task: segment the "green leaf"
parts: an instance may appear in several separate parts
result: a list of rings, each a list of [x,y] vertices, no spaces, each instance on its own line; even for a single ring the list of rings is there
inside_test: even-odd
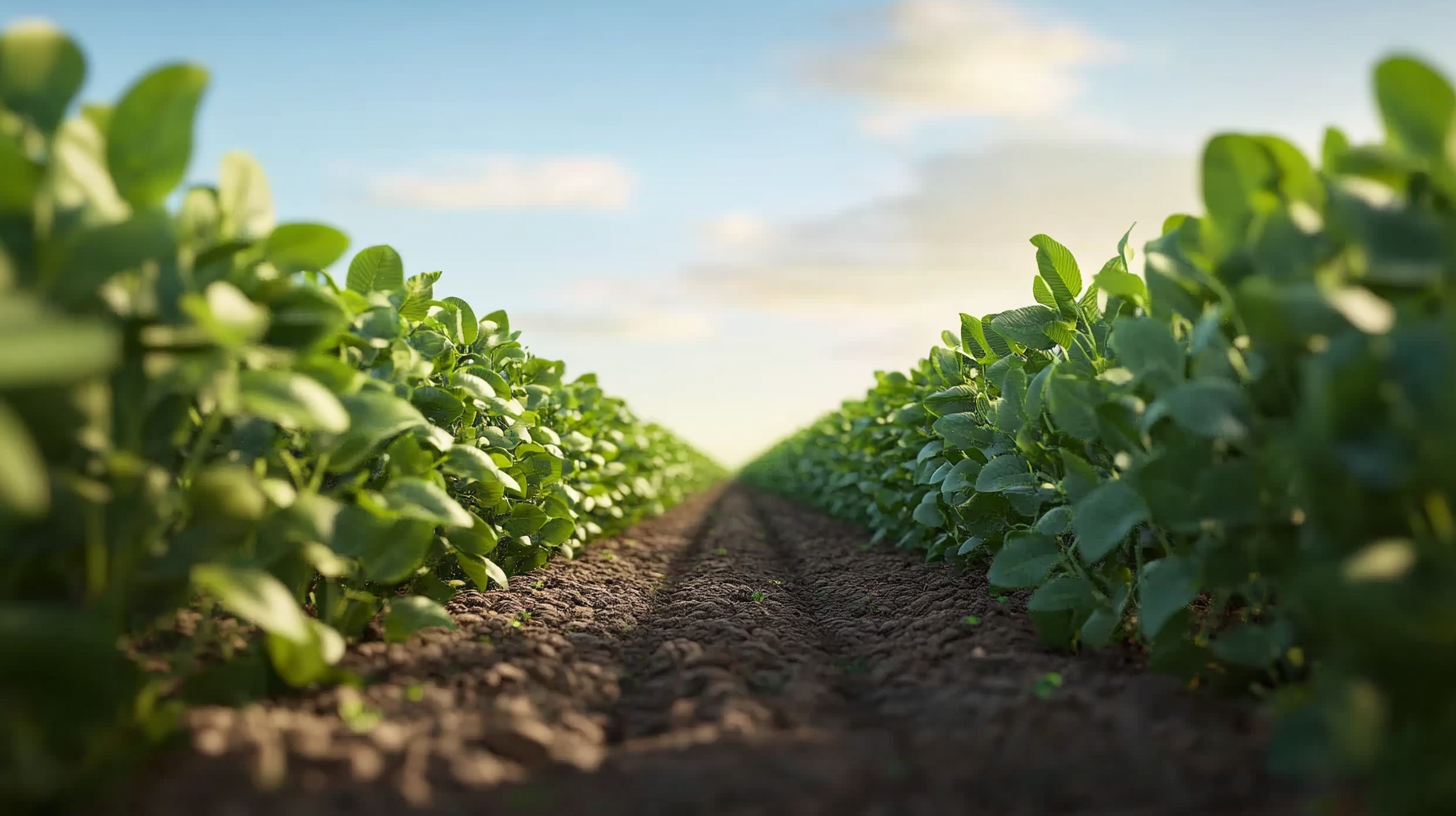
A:
[[[191,580],[194,587],[200,592],[210,596],[230,612],[255,624],[267,632],[296,643],[306,643],[311,635],[307,617],[296,601],[291,591],[279,580],[264,570],[218,563],[204,563],[191,567]]]
[[[378,520],[368,525],[369,534],[363,545],[361,564],[366,580],[387,585],[397,584],[413,576],[424,563],[433,544],[435,523],[431,521],[407,518],[391,522]],[[341,520],[348,517],[341,515]]]
[[[1066,247],[1044,234],[1038,234],[1031,239],[1031,243],[1037,247],[1036,257],[1040,279],[1045,281],[1058,304],[1068,306],[1074,303],[1077,296],[1082,291],[1082,279],[1078,265],[1072,254]]]
[[[1129,318],[1121,317],[1114,322],[1110,343],[1119,363],[1132,371],[1137,378],[1158,390],[1184,381],[1186,361],[1184,351],[1163,322],[1146,317]]]
[[[528,504],[517,504],[512,509],[511,515],[501,522],[503,528],[513,537],[518,539],[534,535],[551,520],[541,508]]]
[[[987,579],[992,585],[1009,588],[1035,587],[1042,582],[1062,557],[1062,553],[1053,537],[1032,533],[1009,538],[995,557],[987,574]]]
[[[1106,481],[1094,489],[1074,505],[1076,515],[1073,526],[1077,549],[1086,563],[1095,563],[1121,543],[1136,525],[1147,520],[1148,511],[1141,498],[1125,480]]]
[[[1001,492],[1021,488],[1028,488],[1036,485],[1036,476],[1030,471],[1027,461],[1019,454],[1006,454],[993,459],[983,467],[977,477],[975,489],[980,492]]]
[[[1061,431],[1083,441],[1092,442],[1097,440],[1100,431],[1095,408],[1101,400],[1095,383],[1074,375],[1053,374],[1046,384],[1046,401],[1054,426]]]
[[[1162,413],[1169,414],[1179,426],[1202,437],[1232,441],[1237,441],[1249,436],[1252,417],[1246,396],[1236,385],[1224,380],[1197,380],[1184,383],[1167,394],[1149,409],[1149,415],[1155,418]]]
[[[938,418],[946,415],[971,411],[975,409],[977,390],[975,386],[970,384],[961,384],[932,394],[924,398],[923,403],[927,411]]]
[[[1028,347],[1043,350],[1050,350],[1055,345],[1051,338],[1046,334],[1046,330],[1059,320],[1058,312],[1041,305],[1034,305],[1000,313],[991,320],[991,327],[997,332],[1012,340]]]
[[[21,419],[4,401],[0,399],[0,517],[35,517],[44,515],[50,507],[50,477],[43,457]]]
[[[51,134],[59,127],[70,104],[85,79],[86,63],[82,51],[63,31],[46,21],[32,20],[13,24],[0,33],[0,106],[28,119],[43,133]]]
[[[330,667],[342,659],[345,652],[345,642],[337,631],[322,622],[312,618],[306,618],[307,636],[304,640],[298,641],[282,637],[275,633],[270,633],[267,642],[268,653],[274,669],[284,681],[295,687],[303,687],[324,678]]]
[[[0,213],[29,213],[45,176],[44,166],[29,157],[16,138],[0,131]],[[6,288],[8,281],[14,277],[13,273],[7,271],[8,264],[0,260],[0,289]]]
[[[945,526],[945,520],[936,502],[937,493],[932,491],[917,505],[912,515],[916,522],[927,527],[938,528]]]
[[[486,590],[492,580],[502,589],[509,589],[508,580],[506,574],[502,568],[489,558],[473,555],[458,551],[455,554],[458,564],[474,584],[481,590]]]
[[[947,449],[962,450],[968,450],[977,447],[979,443],[978,437],[979,429],[974,413],[967,412],[943,416],[934,423],[933,430],[945,440]]]
[[[982,467],[981,463],[973,459],[964,459],[952,466],[941,485],[941,493],[948,496],[959,491],[973,490]]]
[[[76,232],[66,242],[59,272],[53,284],[53,294],[67,303],[85,302],[103,284],[118,272],[139,269],[149,262],[165,265],[175,265],[177,248],[173,219],[163,209],[140,210],[124,221],[94,227]]]
[[[1252,138],[1234,134],[1221,134],[1210,140],[1205,149],[1202,165],[1202,183],[1204,202],[1209,217],[1229,242],[1240,242],[1244,240],[1255,213],[1254,202],[1256,193],[1273,190],[1277,183],[1277,169],[1267,151]]]
[[[522,488],[515,478],[505,472],[484,451],[465,445],[453,446],[442,464],[442,469],[449,474],[477,481],[487,485],[499,485],[517,495],[523,495]]]
[[[173,64],[154,70],[131,87],[112,111],[106,141],[106,158],[108,170],[120,195],[140,210],[161,205],[183,178],[191,158],[195,112],[209,80],[208,72],[198,65]]]
[[[1094,278],[1095,285],[1110,296],[1122,298],[1145,310],[1150,308],[1150,299],[1147,285],[1141,278],[1127,270],[1121,258],[1112,258]]]
[[[386,642],[401,642],[406,640],[413,634],[425,628],[442,627],[453,631],[457,628],[446,609],[435,601],[416,595],[410,595],[390,601],[388,611],[384,618],[384,633]]]
[[[404,289],[404,275],[402,259],[398,252],[388,245],[375,245],[362,250],[352,259],[347,273],[346,284],[349,290],[363,294],[377,291],[388,292]]]
[[[349,428],[332,447],[329,472],[343,473],[354,469],[364,462],[376,448],[402,433],[428,424],[425,418],[410,403],[391,394],[370,390],[343,397],[341,401],[350,416]]]
[[[231,151],[223,155],[219,176],[217,197],[223,216],[222,236],[228,240],[253,241],[263,239],[273,231],[277,223],[269,185],[265,173],[254,157],[242,151]]]
[[[110,326],[95,320],[34,314],[27,316],[18,312],[12,315],[0,306],[0,347],[5,350],[0,356],[0,389],[60,385],[86,379],[109,371],[117,364],[121,350],[119,337]]]
[[[1408,153],[1439,163],[1445,159],[1452,127],[1456,120],[1456,94],[1444,77],[1423,62],[1404,56],[1396,56],[1384,60],[1378,64],[1374,72],[1375,93],[1385,127],[1391,142]]]
[[[479,321],[470,305],[462,299],[457,297],[447,297],[442,301],[453,306],[460,312],[464,345],[474,344],[479,336]]]
[[[346,251],[349,245],[349,239],[345,234],[330,226],[313,223],[289,223],[277,226],[267,238],[266,251],[270,261],[283,275],[291,275],[297,272],[322,270],[337,261]]]
[[[1173,555],[1145,564],[1139,583],[1139,624],[1142,635],[1149,640],[1157,636],[1162,628],[1173,615],[1193,601],[1199,591],[1199,572],[1197,563],[1187,556]]]
[[[1092,585],[1082,576],[1061,575],[1039,587],[1033,594],[1026,605],[1029,611],[1048,612],[1085,609],[1094,606],[1096,601]]]
[[[467,528],[474,524],[474,517],[469,513],[442,488],[433,482],[413,477],[406,477],[397,480],[388,485],[382,493],[389,507],[404,517],[426,521],[439,525]]]
[[[1033,296],[1037,303],[1052,308],[1057,308],[1059,305],[1056,300],[1054,295],[1051,291],[1043,278],[1040,277],[1033,279]]]
[[[239,393],[240,405],[245,412],[273,422],[283,427],[307,431],[321,431],[341,434],[349,428],[349,414],[336,396],[321,384],[301,374],[279,370],[249,370],[239,374]]]
[[[1098,606],[1083,625],[1081,632],[1082,644],[1093,649],[1101,648],[1109,643],[1118,626],[1122,621],[1129,592],[1128,584],[1121,584],[1115,588],[1110,604]]]

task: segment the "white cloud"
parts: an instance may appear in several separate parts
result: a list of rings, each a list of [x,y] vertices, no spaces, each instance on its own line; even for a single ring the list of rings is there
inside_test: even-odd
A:
[[[772,225],[764,219],[748,213],[728,213],[703,225],[702,235],[710,245],[719,248],[735,249],[762,246],[773,239]]]
[[[901,137],[932,120],[969,116],[1016,117],[1041,115],[1064,109],[1082,89],[1081,68],[1119,58],[1120,47],[1082,27],[1068,23],[1040,21],[999,0],[899,0],[873,16],[868,41],[850,43],[810,57],[806,73],[810,82],[832,91],[869,99],[882,106],[864,119],[863,126],[871,135]]]
[[[631,204],[636,188],[636,179],[627,167],[614,158],[590,156],[557,157],[532,160],[500,155],[461,157],[433,173],[395,173],[378,176],[370,181],[370,196],[376,203],[410,208],[455,210],[547,208],[601,210],[620,210]]]
[[[828,323],[861,336],[878,332],[897,334],[920,327],[948,328],[959,311],[982,314],[1031,303],[1031,280],[1037,270],[1031,236],[1044,232],[1068,246],[1078,259],[1086,281],[1114,254],[1117,241],[1134,221],[1133,247],[1157,236],[1166,215],[1199,210],[1195,156],[1158,153],[1110,144],[1004,141],[982,149],[944,154],[919,166],[912,189],[811,222],[779,227],[780,240],[746,258],[699,264],[683,272],[684,283],[702,302]]]
[[[679,343],[707,338],[717,334],[717,323],[708,313],[685,298],[681,286],[675,281],[653,283],[619,280],[590,279],[576,281],[552,292],[557,308],[513,315],[512,324],[536,336],[617,338],[650,343]]]

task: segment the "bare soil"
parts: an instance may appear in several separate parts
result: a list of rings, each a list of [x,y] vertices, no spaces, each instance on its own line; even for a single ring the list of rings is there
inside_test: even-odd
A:
[[[1066,656],[1043,648],[1023,612],[1024,597],[991,598],[982,575],[922,563],[914,554],[867,547],[864,531],[737,484],[706,493],[622,536],[513,582],[510,591],[462,593],[449,605],[459,631],[429,630],[402,644],[364,643],[351,650],[345,665],[371,681],[362,690],[334,689],[237,708],[199,708],[189,714],[191,749],[162,759],[122,807],[137,816],[302,816],[469,813],[652,816],[659,814],[946,816],[965,814],[1273,815],[1301,813],[1295,795],[1261,773],[1264,724],[1244,705],[1194,696],[1172,680],[1143,673],[1131,652]],[[1062,676],[1060,688],[1044,682],[1052,671]]]

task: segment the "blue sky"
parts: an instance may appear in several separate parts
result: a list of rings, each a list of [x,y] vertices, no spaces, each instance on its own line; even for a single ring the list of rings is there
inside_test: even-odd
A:
[[[1036,231],[1061,239],[1095,270],[1134,220],[1136,241],[1149,239],[1165,214],[1197,208],[1196,153],[1216,130],[1275,131],[1312,148],[1329,122],[1368,138],[1376,133],[1367,76],[1376,59],[1395,50],[1417,54],[1456,74],[1456,4],[1447,0],[1225,0],[1197,4],[1143,0],[739,0],[733,3],[571,0],[382,3],[11,0],[0,21],[46,17],[78,37],[91,63],[84,98],[113,101],[143,70],[171,60],[196,60],[212,70],[191,176],[211,181],[224,151],[246,149],[267,169],[280,219],[330,222],[349,233],[356,248],[387,242],[401,250],[409,272],[444,270],[438,292],[462,296],[484,311],[505,307],[536,352],[567,360],[571,372],[597,371],[606,386],[732,465],[868,386],[873,369],[907,367],[965,310],[979,314],[1028,303]]]

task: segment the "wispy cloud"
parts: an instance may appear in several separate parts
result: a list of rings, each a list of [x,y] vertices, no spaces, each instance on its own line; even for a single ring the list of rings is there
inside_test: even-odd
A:
[[[528,329],[533,336],[546,335],[583,337],[616,338],[648,343],[679,343],[703,339],[717,334],[717,323],[704,308],[685,297],[682,286],[674,281],[652,283],[612,279],[580,280],[552,291],[556,304],[552,309],[512,314],[513,324]]]
[[[634,174],[615,158],[595,156],[574,156],[531,159],[500,155],[460,157],[429,173],[393,173],[377,176],[369,181],[370,198],[376,203],[407,208],[460,210],[550,208],[558,209],[621,210],[632,202],[637,184]]]
[[[805,72],[809,81],[821,88],[874,101],[879,106],[861,122],[867,131],[878,136],[902,136],[934,120],[970,116],[1017,117],[1042,115],[1065,108],[1082,89],[1082,68],[1120,57],[1121,48],[1078,24],[1037,19],[999,0],[899,0],[870,18],[866,37],[808,56]]]
[[[713,248],[732,250],[762,246],[773,239],[773,227],[767,220],[749,213],[736,212],[723,215],[704,224],[701,229],[702,238]]]
[[[779,227],[777,241],[743,259],[697,264],[683,272],[683,282],[702,302],[829,323],[842,329],[900,332],[904,326],[941,324],[961,310],[979,314],[1029,304],[1036,266],[1030,236],[1045,232],[1070,247],[1089,279],[1114,252],[1119,237],[1136,221],[1134,247],[1157,235],[1165,216],[1197,209],[1196,162],[1192,155],[1162,154],[1111,144],[1005,141],[980,149],[941,155],[920,165],[910,191],[863,204],[813,222]]]

